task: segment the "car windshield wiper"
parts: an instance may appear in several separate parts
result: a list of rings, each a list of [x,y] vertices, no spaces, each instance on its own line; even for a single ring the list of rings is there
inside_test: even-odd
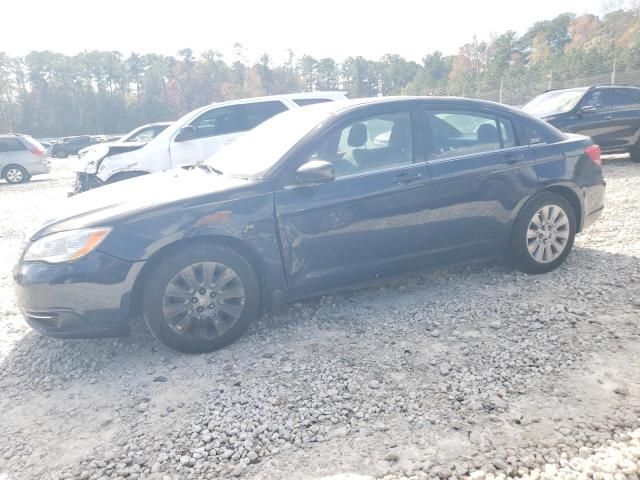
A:
[[[217,169],[212,166],[205,163],[200,162],[195,165],[195,167],[201,168],[219,175],[223,175],[223,172]]]

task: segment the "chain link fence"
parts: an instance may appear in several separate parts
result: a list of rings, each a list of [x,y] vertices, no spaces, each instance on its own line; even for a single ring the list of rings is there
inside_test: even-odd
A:
[[[446,95],[468,97],[494,101],[514,106],[522,106],[538,95],[548,90],[611,84],[640,86],[640,65],[627,66],[623,69],[616,66],[615,61],[610,67],[599,65],[589,69],[589,75],[576,76],[572,71],[556,71],[550,70],[534,79],[526,75],[521,77],[509,76],[484,85],[464,85],[456,88],[450,87],[438,89],[430,92],[431,95]]]

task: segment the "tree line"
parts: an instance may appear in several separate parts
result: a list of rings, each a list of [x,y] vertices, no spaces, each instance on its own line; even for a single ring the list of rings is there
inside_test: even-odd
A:
[[[155,121],[172,120],[197,107],[214,102],[246,97],[315,90],[343,90],[351,97],[403,94],[419,95],[442,94],[472,96],[517,104],[550,87],[578,86],[579,82],[604,83],[612,77],[640,83],[640,8],[614,10],[602,16],[567,13],[534,24],[521,36],[510,30],[485,41],[474,39],[460,48],[458,54],[446,56],[437,51],[427,54],[420,62],[410,61],[397,54],[388,54],[375,61],[359,56],[347,58],[340,63],[331,58],[317,58],[307,55],[297,56],[290,50],[285,61],[276,65],[266,52],[253,64],[246,62],[242,45],[235,44],[233,58],[228,61],[216,50],[209,50],[196,57],[190,48],[180,49],[175,56],[133,53],[127,56],[117,51],[89,51],[70,56],[48,51],[34,51],[23,57],[12,57],[0,51],[0,132],[19,132],[41,137],[94,133],[123,133],[139,125]]]

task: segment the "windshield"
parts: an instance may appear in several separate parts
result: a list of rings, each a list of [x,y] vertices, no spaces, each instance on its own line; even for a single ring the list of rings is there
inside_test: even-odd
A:
[[[205,163],[226,175],[241,177],[260,177],[274,165],[300,140],[308,133],[322,124],[335,110],[335,101],[292,110],[278,114],[242,136],[209,158]]]
[[[540,117],[567,112],[574,108],[587,90],[587,88],[575,88],[577,89],[561,90],[547,92],[535,98],[523,107],[523,111],[535,116]]]

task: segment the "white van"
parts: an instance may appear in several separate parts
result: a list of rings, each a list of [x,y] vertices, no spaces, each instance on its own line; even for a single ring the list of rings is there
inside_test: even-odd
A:
[[[277,114],[287,110],[317,103],[346,99],[344,92],[309,92],[305,93],[260,97],[217,103],[197,109],[185,115],[167,128],[142,148],[131,151],[109,153],[108,149],[97,149],[87,153],[82,159],[82,170],[78,172],[73,193],[79,193],[106,184],[175,167],[193,165],[207,158],[245,132]]]
[[[37,141],[28,135],[10,134],[0,135],[0,177],[4,179],[11,184],[15,184],[27,182],[34,175],[46,174],[50,172],[50,161],[46,158],[45,148]]]

